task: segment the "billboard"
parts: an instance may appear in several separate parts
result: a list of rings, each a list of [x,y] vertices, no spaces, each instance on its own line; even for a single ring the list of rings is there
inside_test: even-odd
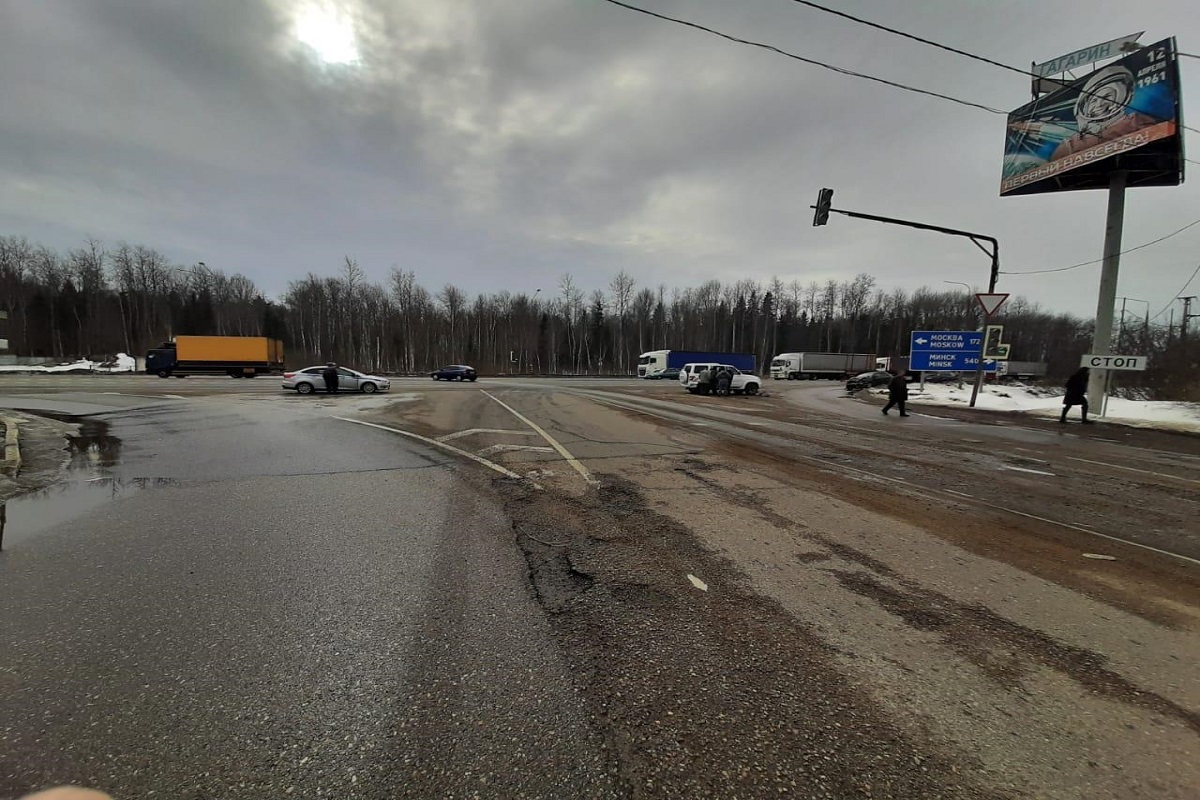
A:
[[[1128,171],[1128,186],[1174,186],[1183,181],[1183,163],[1178,70],[1174,38],[1147,46],[1008,114],[1001,188],[1001,196],[1090,189],[1107,188],[1110,174],[1117,169]]]

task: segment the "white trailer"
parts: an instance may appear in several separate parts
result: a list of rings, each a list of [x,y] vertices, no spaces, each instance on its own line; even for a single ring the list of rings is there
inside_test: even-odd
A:
[[[781,353],[772,358],[770,373],[772,378],[792,380],[825,378],[834,379],[842,379],[863,372],[871,371],[875,368],[876,354],[816,353]]]

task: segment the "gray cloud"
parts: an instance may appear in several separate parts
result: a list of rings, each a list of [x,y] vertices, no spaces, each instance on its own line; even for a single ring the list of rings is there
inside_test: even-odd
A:
[[[968,242],[834,217],[829,228],[811,229],[809,205],[820,185],[835,186],[837,205],[992,233],[1001,239],[1005,270],[1057,267],[1100,256],[1104,193],[1002,199],[997,196],[1004,118],[836,75],[590,0],[324,1],[353,22],[360,56],[357,64],[325,65],[293,37],[296,10],[321,0],[187,2],[31,0],[9,4],[1,33],[0,212],[13,232],[65,249],[89,235],[150,243],[182,262],[197,260],[248,274],[272,294],[309,271],[330,272],[349,253],[377,280],[394,264],[412,268],[431,287],[449,280],[472,292],[552,286],[568,270],[586,288],[602,286],[621,268],[650,286],[747,277],[819,280],[870,271],[884,287],[986,281],[987,259]],[[1006,108],[1022,104],[1029,88],[1019,77],[776,0],[740,4],[645,0],[644,5],[824,60]],[[1145,27],[1148,41],[1174,33],[1186,51],[1198,26],[1185,0],[1144,9],[1094,2],[979,4],[935,0],[912,6],[864,0],[839,7],[1019,65]],[[1120,291],[1161,307],[1193,268],[1199,229],[1126,258]],[[1190,186],[1130,192],[1125,241],[1136,245],[1190,222],[1200,207]],[[1092,267],[1057,275],[1002,278],[1001,286],[1052,308],[1091,314],[1099,269]],[[1184,91],[1200,74],[1193,62],[1184,64]]]

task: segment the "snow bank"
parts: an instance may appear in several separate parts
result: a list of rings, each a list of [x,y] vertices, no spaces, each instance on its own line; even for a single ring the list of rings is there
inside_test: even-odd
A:
[[[112,362],[97,362],[85,359],[74,362],[52,365],[6,365],[0,366],[0,373],[61,373],[84,372],[115,373],[136,371],[136,360],[124,353],[119,353]]]
[[[1137,427],[1159,428],[1200,433],[1200,403],[1134,400],[1109,397],[1105,420]],[[1040,417],[1057,418],[1062,411],[1062,394],[1041,388],[1017,385],[989,385],[982,388],[975,407],[991,410],[1028,413]],[[909,401],[919,404],[949,406],[968,406],[973,386],[966,382],[961,389],[956,383],[944,384],[926,384],[923,393],[917,383],[910,386]],[[1076,406],[1071,413],[1074,419],[1078,419],[1079,410]],[[1093,409],[1089,416],[1099,419],[1098,409]],[[874,393],[887,395],[886,388]]]

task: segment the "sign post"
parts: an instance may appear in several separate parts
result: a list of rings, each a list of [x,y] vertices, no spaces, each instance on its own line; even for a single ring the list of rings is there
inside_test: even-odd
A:
[[[977,293],[975,297],[983,312],[983,331],[988,331],[992,317],[1009,297],[1009,293]],[[984,380],[984,353],[981,347],[972,394],[969,407],[974,408]]]
[[[1112,374],[1116,371],[1144,371],[1147,367],[1148,358],[1144,356],[1113,355],[1107,353],[1085,354],[1081,359],[1080,367],[1088,367],[1092,371],[1089,375],[1089,387],[1095,385],[1097,380],[1102,387],[1102,393],[1097,404],[1095,396],[1089,397],[1089,403],[1094,406],[1098,405],[1101,418],[1106,417],[1107,403],[1110,390]]]

